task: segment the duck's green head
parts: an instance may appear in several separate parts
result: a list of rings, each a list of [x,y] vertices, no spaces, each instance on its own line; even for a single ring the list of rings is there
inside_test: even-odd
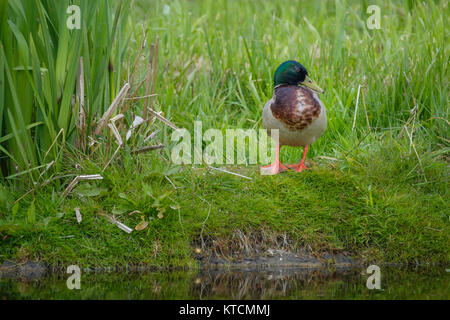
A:
[[[322,93],[324,91],[308,76],[308,72],[304,66],[298,62],[293,60],[289,60],[282,63],[277,69],[274,76],[274,87],[285,84],[294,85],[303,85],[308,87],[315,91]]]

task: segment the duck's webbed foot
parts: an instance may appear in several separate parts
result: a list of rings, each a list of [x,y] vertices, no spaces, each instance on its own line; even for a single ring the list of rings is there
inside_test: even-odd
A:
[[[275,162],[269,165],[261,167],[260,170],[261,175],[275,175],[287,170],[288,168],[279,161],[275,161]]]
[[[300,163],[292,165],[288,165],[288,168],[293,170],[297,172],[302,172],[303,170],[307,170],[311,168],[306,167],[305,162],[306,156],[309,149],[309,145],[308,145],[304,147],[303,153],[303,157]]]
[[[304,170],[309,170],[310,168],[306,166],[304,162],[300,162],[299,164],[288,165],[288,168],[293,170],[297,172],[302,172]]]
[[[280,158],[280,153],[281,145],[277,144],[275,156],[275,160],[272,164],[265,166],[261,167],[260,170],[261,175],[275,175],[287,170],[289,169],[286,166],[281,163]]]

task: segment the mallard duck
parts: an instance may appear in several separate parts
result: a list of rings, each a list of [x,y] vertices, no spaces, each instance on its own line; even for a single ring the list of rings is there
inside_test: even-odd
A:
[[[318,93],[325,92],[309,77],[306,69],[303,65],[296,61],[289,60],[281,64],[277,69],[274,76],[274,95],[265,105],[263,112],[263,127],[270,135],[270,130],[279,129],[279,140],[276,147],[275,162],[260,169],[262,174],[273,175],[284,171],[288,169],[292,169],[298,172],[308,169],[305,165],[305,159],[310,145],[320,137],[326,129],[327,125],[326,109],[318,97]],[[285,166],[280,161],[280,150],[283,145],[296,147],[303,146],[303,158],[299,164]]]

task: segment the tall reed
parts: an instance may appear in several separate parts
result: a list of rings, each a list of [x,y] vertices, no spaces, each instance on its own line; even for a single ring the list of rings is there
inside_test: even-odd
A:
[[[57,170],[61,165],[62,151],[67,146],[75,147],[83,152],[94,121],[99,118],[114,99],[121,77],[121,67],[128,42],[126,29],[128,20],[128,6],[119,1],[95,0],[58,1],[46,0],[29,1],[25,0],[0,0],[0,163],[2,176],[12,178],[18,176],[26,177],[30,181],[35,182],[46,169],[50,172]],[[74,4],[80,9],[80,28],[69,29],[68,19],[77,19],[76,12],[67,9]],[[80,84],[83,88],[84,94],[80,93]]]

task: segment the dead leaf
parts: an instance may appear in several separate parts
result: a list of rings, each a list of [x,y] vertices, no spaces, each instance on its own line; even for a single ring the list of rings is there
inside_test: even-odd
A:
[[[142,214],[141,213],[141,211],[137,210],[135,210],[129,213],[130,216],[136,213]]]
[[[74,211],[75,211],[76,217],[78,223],[79,225],[82,221],[82,216],[80,212],[80,209],[79,208],[75,208]]]
[[[150,223],[146,222],[148,221],[142,220],[139,224],[135,226],[135,230],[138,231],[144,230],[148,225]]]
[[[166,209],[164,208],[158,208],[158,213],[157,217],[160,219],[161,219],[165,216],[162,214],[166,212]]]

